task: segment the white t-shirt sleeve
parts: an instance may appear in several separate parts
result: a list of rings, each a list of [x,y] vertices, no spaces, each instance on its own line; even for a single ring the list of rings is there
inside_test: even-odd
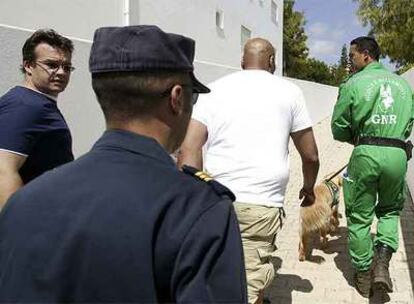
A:
[[[297,88],[296,96],[293,104],[292,113],[292,118],[291,133],[306,129],[312,126],[312,122],[309,115],[306,105],[305,99],[302,90],[299,88]]]
[[[192,119],[196,120],[200,122],[206,126],[209,126],[211,122],[211,114],[212,116],[210,104],[211,102],[209,97],[207,95],[209,94],[200,94],[200,95],[197,102],[194,106],[193,108]]]

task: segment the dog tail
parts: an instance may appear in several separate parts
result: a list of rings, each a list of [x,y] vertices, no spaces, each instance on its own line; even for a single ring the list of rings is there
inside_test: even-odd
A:
[[[318,204],[316,203],[310,206],[300,208],[300,215],[302,223],[302,228],[304,233],[313,232],[325,227],[326,227],[329,222],[332,211],[328,204]]]

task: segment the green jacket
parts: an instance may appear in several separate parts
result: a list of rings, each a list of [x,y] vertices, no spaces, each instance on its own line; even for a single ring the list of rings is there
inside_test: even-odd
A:
[[[394,138],[405,140],[410,136],[413,125],[414,117],[414,104],[412,90],[408,83],[401,77],[392,73],[386,69],[378,62],[372,62],[363,69],[352,76],[343,84],[339,87],[339,96],[332,115],[331,127],[333,135],[336,140],[353,143],[357,136],[372,136]]]

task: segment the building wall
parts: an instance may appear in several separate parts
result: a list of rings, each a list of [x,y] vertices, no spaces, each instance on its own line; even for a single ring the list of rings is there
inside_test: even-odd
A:
[[[412,158],[408,163],[407,182],[409,190],[410,188],[410,192],[414,197],[414,162]],[[414,90],[414,68],[402,75],[410,84],[413,90]],[[414,131],[411,135],[410,139],[414,144]]]
[[[240,67],[241,51],[241,24],[251,30],[251,37],[260,36],[271,41],[278,51],[277,60],[277,74],[282,74],[283,7],[283,1],[276,0],[278,10],[277,25],[271,21],[271,0],[194,0],[146,0],[137,2],[132,1],[130,8],[130,24],[156,24],[168,31],[182,33],[196,40],[196,60],[208,63],[227,66],[236,70]],[[224,16],[224,26],[222,30],[216,26],[216,11],[221,11]]]
[[[270,40],[278,50],[277,59],[277,74],[282,75],[283,5],[282,0],[145,0],[4,0],[0,0],[0,25],[12,26],[25,29],[52,28],[64,35],[78,39],[92,40],[95,29],[102,26],[118,26],[128,24],[155,24],[167,31],[181,33],[195,39],[197,44],[196,60],[204,65],[212,65],[219,75],[240,67],[241,50],[240,39],[241,24],[251,30],[252,37],[260,36]],[[224,29],[216,27],[216,10],[222,11],[224,16]],[[277,25],[271,21],[271,1],[276,3],[278,8]]]
[[[52,28],[64,35],[83,39],[92,40],[94,31],[97,27],[104,26],[124,25],[124,0],[20,0],[0,0],[0,24],[29,29],[48,28]]]
[[[73,57],[73,63],[76,68],[68,87],[59,97],[59,105],[72,131],[74,143],[74,152],[77,157],[87,151],[104,130],[104,119],[91,87],[90,74],[88,70],[88,59],[94,30],[99,26],[121,25],[127,22],[131,24],[157,24],[166,31],[182,33],[196,39],[196,52],[195,68],[197,76],[203,81],[208,83],[222,76],[240,69],[241,46],[240,41],[240,25],[242,24],[252,29],[252,36],[258,35],[269,39],[282,50],[282,26],[277,27],[270,20],[270,0],[146,0],[30,0],[0,0],[0,40],[2,44],[0,51],[0,66],[3,70],[0,74],[0,96],[13,86],[24,82],[19,70],[21,59],[21,48],[24,42],[36,28],[54,28],[60,33],[69,37],[75,42],[75,51]],[[224,28],[221,32],[216,26],[215,16],[217,8],[224,12]],[[282,24],[282,0],[277,0],[279,8],[279,23]],[[282,56],[279,52],[280,68]],[[129,15],[124,14],[127,8]]]
[[[414,68],[412,68],[412,69],[403,74],[402,77],[406,79],[409,82],[413,89],[414,89]]]
[[[300,87],[304,93],[306,99],[307,105],[312,121],[314,125],[320,122],[325,119],[332,114],[335,103],[337,98],[338,92],[338,88],[331,86],[297,79],[287,78],[292,81]]]

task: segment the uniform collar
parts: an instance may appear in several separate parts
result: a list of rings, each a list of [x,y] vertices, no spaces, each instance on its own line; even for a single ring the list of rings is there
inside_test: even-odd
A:
[[[137,154],[141,154],[151,158],[155,159],[171,166],[175,166],[173,159],[155,139],[137,134],[132,132],[117,129],[115,130],[107,130],[95,144],[91,150],[100,149],[112,148],[126,150]]]
[[[372,62],[363,68],[361,71],[367,71],[377,69],[384,69],[384,67],[381,63],[377,61],[374,61]]]

